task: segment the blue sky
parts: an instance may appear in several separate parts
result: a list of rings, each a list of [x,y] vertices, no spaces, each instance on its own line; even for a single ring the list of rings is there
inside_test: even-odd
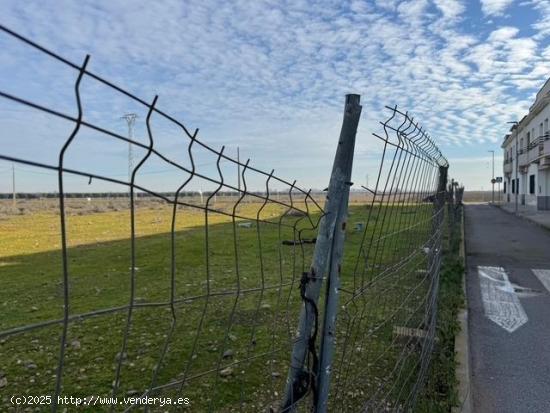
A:
[[[165,1],[4,1],[0,3],[1,23],[79,64],[90,53],[90,69],[149,101],[158,93],[158,107],[183,121],[190,129],[199,128],[200,139],[233,155],[239,145],[242,159],[251,158],[252,164],[309,187],[325,188],[340,127],[345,93],[361,94],[363,110],[354,165],[355,183],[375,174],[381,148],[370,135],[379,128],[376,122],[384,117],[383,105],[399,105],[422,123],[450,161],[450,175],[472,189],[490,188],[491,150],[495,150],[497,176],[501,168],[500,142],[510,126],[505,123],[523,117],[541,86],[550,75],[550,3],[546,0],[329,0],[313,2],[308,0]],[[0,33],[0,89],[75,115],[76,109],[73,88],[75,73]],[[0,153],[53,163],[72,126],[0,98]],[[128,111],[137,112],[136,136],[146,142],[145,115],[143,108],[132,104],[121,96],[86,80],[82,86],[85,118],[125,135],[126,127],[120,116]],[[68,156],[67,165],[122,177],[126,174],[126,146],[84,130]],[[185,163],[186,141],[176,129],[156,118],[153,122],[159,148]],[[55,174],[16,164],[17,187],[27,191],[55,191]],[[162,190],[173,190],[182,178],[153,161],[139,179]],[[116,189],[97,183],[91,186],[81,178],[68,178],[68,190],[80,191]],[[11,163],[0,162],[0,192],[11,192]],[[195,158],[207,174],[215,174],[213,159],[199,150]]]

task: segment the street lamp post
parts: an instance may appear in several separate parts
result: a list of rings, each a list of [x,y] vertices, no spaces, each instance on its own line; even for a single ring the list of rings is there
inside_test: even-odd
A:
[[[487,151],[492,153],[492,181],[491,179],[492,187],[492,201],[493,205],[495,203],[494,194],[495,173],[494,164],[494,150]]]

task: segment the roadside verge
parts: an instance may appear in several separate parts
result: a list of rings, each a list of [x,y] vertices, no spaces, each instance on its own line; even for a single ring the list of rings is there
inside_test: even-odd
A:
[[[456,378],[458,385],[458,397],[460,404],[452,409],[453,413],[463,412],[464,413],[469,413],[473,412],[471,392],[470,367],[469,342],[468,325],[468,310],[466,290],[466,273],[467,269],[466,262],[465,235],[465,209],[463,208],[461,219],[461,238],[459,250],[459,256],[462,262],[464,270],[462,277],[462,286],[464,297],[464,306],[458,313],[458,321],[460,328],[455,340],[455,349],[457,365],[456,368]]]

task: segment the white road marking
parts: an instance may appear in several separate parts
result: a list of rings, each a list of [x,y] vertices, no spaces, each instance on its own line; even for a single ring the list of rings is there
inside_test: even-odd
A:
[[[550,270],[544,269],[532,269],[532,271],[539,280],[550,293]]]
[[[528,318],[512,285],[504,269],[500,267],[478,266],[478,271],[482,298],[485,314],[488,318],[506,330],[511,333],[527,322]]]

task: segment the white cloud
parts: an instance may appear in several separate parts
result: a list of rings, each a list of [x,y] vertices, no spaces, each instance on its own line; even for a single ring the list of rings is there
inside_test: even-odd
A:
[[[450,19],[454,19],[461,15],[464,12],[465,8],[461,0],[433,0],[436,6],[442,13],[444,17]]]
[[[426,0],[414,0],[371,3],[355,0],[345,4],[337,0],[326,0],[314,6],[305,0],[288,2],[287,6],[269,0],[224,2],[212,0],[181,2],[177,0],[148,3],[128,9],[122,1],[99,2],[61,2],[53,6],[36,0],[24,3],[11,0],[0,4],[0,11],[6,24],[79,63],[86,52],[92,53],[91,68],[149,101],[156,92],[160,95],[159,106],[175,115],[191,128],[200,127],[202,139],[214,144],[238,145],[256,161],[302,179],[303,185],[319,187],[326,183],[327,171],[322,168],[303,168],[305,157],[310,165],[321,159],[330,161],[338,132],[344,93],[361,93],[364,110],[362,126],[365,136],[376,128],[376,121],[384,116],[383,104],[398,104],[410,110],[451,156],[456,149],[500,140],[507,129],[506,120],[525,114],[534,88],[547,78],[550,47],[543,52],[535,40],[521,36],[517,27],[498,27],[484,38],[465,24],[457,28],[456,21],[467,19],[464,2],[455,0],[431,0],[439,12]],[[73,74],[62,74],[23,52],[20,45],[8,42],[4,35],[0,43],[8,52],[0,55],[0,89],[16,89],[29,97],[63,103],[64,108],[74,113]],[[125,99],[98,92],[86,83],[91,90],[85,102],[85,115],[125,131],[117,116],[127,110]],[[496,12],[505,10],[504,2],[484,1],[484,11]],[[360,138],[357,149],[370,154],[371,142]],[[184,140],[166,132],[166,140],[176,147]]]
[[[535,39],[539,40],[550,36],[550,2],[546,0],[532,0],[529,4],[539,11],[540,15],[539,20],[532,25],[534,29],[538,32],[535,36]]]
[[[486,15],[499,15],[503,14],[506,9],[513,3],[513,0],[480,0],[482,8],[483,13]]]
[[[506,27],[502,27],[496,30],[491,33],[488,39],[488,41],[500,42],[504,42],[515,37],[519,33],[519,29],[515,27],[511,27],[507,26]]]

